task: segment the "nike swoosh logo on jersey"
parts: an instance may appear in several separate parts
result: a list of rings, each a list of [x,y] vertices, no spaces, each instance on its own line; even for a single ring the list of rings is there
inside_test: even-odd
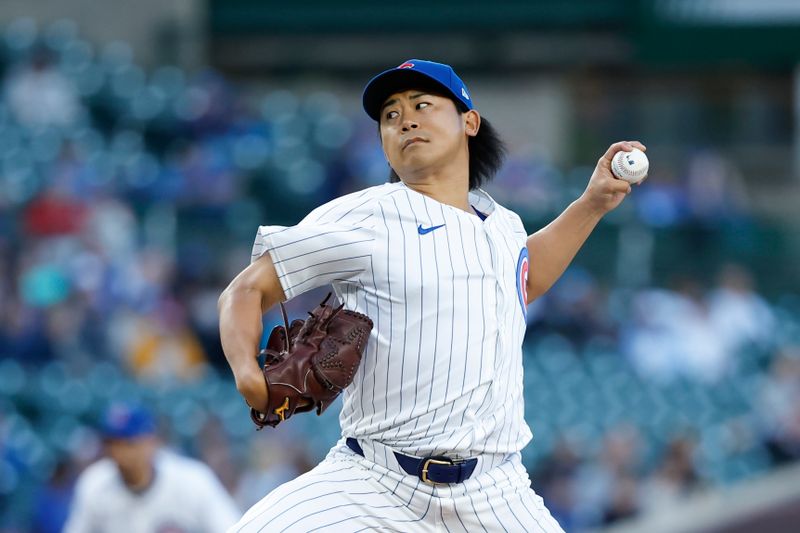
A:
[[[432,226],[427,228],[422,228],[424,227],[420,224],[418,227],[418,232],[420,235],[424,235],[433,231],[437,229],[445,226],[445,224],[440,225],[436,226]]]

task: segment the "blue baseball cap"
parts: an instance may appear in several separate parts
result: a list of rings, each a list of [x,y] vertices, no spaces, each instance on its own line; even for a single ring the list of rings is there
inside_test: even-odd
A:
[[[114,403],[103,414],[101,425],[101,430],[104,437],[114,439],[130,439],[155,433],[156,427],[154,416],[147,409],[140,405],[121,403]]]
[[[410,59],[394,68],[385,71],[372,78],[364,90],[362,100],[365,111],[373,120],[380,121],[380,111],[383,104],[391,94],[405,90],[417,88],[434,90],[454,99],[468,110],[473,109],[473,104],[465,84],[449,65],[425,60]]]

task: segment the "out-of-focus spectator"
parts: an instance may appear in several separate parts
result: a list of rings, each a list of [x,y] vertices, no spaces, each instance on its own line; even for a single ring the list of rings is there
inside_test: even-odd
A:
[[[14,358],[29,364],[41,363],[52,359],[54,355],[53,345],[51,339],[43,334],[45,328],[46,318],[45,314],[16,299],[12,298],[6,304],[8,320],[3,322],[0,326],[2,334],[0,334],[0,354],[6,357]]]
[[[699,477],[694,464],[694,454],[695,444],[692,439],[685,437],[679,437],[672,440],[668,445],[660,464],[653,475],[644,484],[641,501],[643,508],[647,510],[652,510],[675,503],[688,495],[699,486]]]
[[[762,379],[758,401],[758,417],[767,446],[774,462],[782,464],[788,461],[800,459],[800,346],[786,347],[772,363],[769,374]]]
[[[72,125],[79,116],[80,106],[75,86],[54,67],[44,48],[35,50],[33,58],[30,62],[19,65],[9,76],[6,83],[6,97],[12,111],[18,122],[29,127],[35,127],[53,125],[66,127]]]
[[[595,526],[610,522],[615,517],[629,517],[638,511],[638,502],[630,499],[635,496],[635,490],[631,494],[631,480],[640,477],[642,468],[641,437],[637,429],[629,425],[621,425],[611,430],[606,434],[603,446],[596,461],[586,462],[577,473],[575,480],[576,486],[574,510],[577,524],[581,527]]]
[[[83,203],[74,198],[60,186],[51,186],[46,189],[27,206],[24,217],[27,230],[31,235],[41,237],[70,235],[78,233],[82,228],[86,217],[87,211]]]
[[[181,304],[169,299],[161,301],[151,314],[139,316],[133,338],[127,353],[127,362],[136,377],[150,380],[193,379],[201,376],[206,360],[206,356],[196,335],[188,326],[186,320],[186,313]]]
[[[564,190],[564,179],[561,170],[545,159],[540,157],[525,157],[518,155],[511,155],[493,182],[490,188],[494,198],[507,205],[513,210],[539,217],[546,217],[559,210]],[[535,147],[528,147],[531,152]]]
[[[727,353],[736,354],[741,348],[750,346],[762,349],[769,348],[774,339],[773,333],[775,324],[774,314],[762,297],[755,292],[752,275],[742,265],[728,264],[721,269],[716,286],[709,295],[709,318],[713,329],[719,336]]]
[[[130,206],[111,196],[102,195],[94,199],[86,216],[86,222],[83,235],[89,245],[96,248],[96,250],[89,249],[87,252],[101,253],[104,259],[116,263],[131,261],[139,250],[137,239],[137,220]]]
[[[689,162],[686,179],[687,197],[690,211],[695,219],[712,224],[738,219],[749,211],[746,191],[741,174],[731,160],[727,159],[716,151],[709,149],[693,154]]]
[[[562,437],[557,442],[550,456],[539,469],[532,474],[532,483],[541,493],[551,513],[561,526],[567,531],[573,530],[575,525],[573,510],[577,504],[575,500],[575,484],[574,480],[581,463],[580,458],[569,439]]]
[[[628,474],[623,474],[617,479],[612,488],[612,492],[604,510],[601,522],[606,525],[632,517],[638,514],[640,510],[639,495],[639,481],[634,475]]]
[[[63,361],[73,368],[88,368],[95,358],[99,348],[93,337],[94,333],[87,325],[90,321],[86,304],[81,298],[75,296],[52,306],[45,312],[45,334],[52,344],[52,355],[57,359]]]
[[[225,147],[221,141],[211,140],[206,142],[187,146],[180,159],[179,168],[185,188],[182,195],[186,202],[193,205],[198,205],[224,207],[232,202],[236,194],[236,182],[230,175],[234,170],[231,162],[226,155]]]
[[[687,190],[679,180],[675,169],[667,167],[656,170],[657,175],[649,177],[647,187],[637,190],[637,194],[632,197],[637,213],[644,223],[654,227],[671,227],[685,222],[688,217],[688,205]]]
[[[536,333],[540,335],[543,331],[551,331],[561,334],[579,346],[599,337],[616,340],[616,328],[608,311],[608,302],[607,293],[599,284],[593,275],[583,268],[574,267],[567,270],[554,286],[541,299],[539,306],[534,308],[528,318],[529,326],[533,326]]]
[[[624,349],[636,369],[644,376],[654,381],[665,383],[682,376],[706,382],[716,382],[729,368],[730,360],[721,340],[712,329],[704,295],[695,281],[686,278],[677,284],[676,290],[650,289],[639,292],[632,301],[633,319],[625,331]]]
[[[230,127],[232,119],[236,117],[234,110],[239,101],[233,87],[224,76],[209,67],[200,72],[191,80],[186,92],[187,98],[180,103],[179,116],[187,120],[193,134],[199,137],[204,136],[213,136],[226,133]]]

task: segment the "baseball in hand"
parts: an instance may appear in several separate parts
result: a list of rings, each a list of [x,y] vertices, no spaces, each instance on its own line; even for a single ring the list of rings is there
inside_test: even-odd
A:
[[[614,155],[611,162],[611,170],[615,177],[634,184],[642,180],[647,176],[649,165],[648,159],[644,152],[635,148],[629,152],[621,150]]]

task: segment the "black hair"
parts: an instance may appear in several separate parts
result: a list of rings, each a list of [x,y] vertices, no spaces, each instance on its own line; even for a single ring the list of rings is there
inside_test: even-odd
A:
[[[469,190],[477,189],[492,179],[502,166],[507,152],[506,146],[495,129],[487,119],[481,117],[480,127],[476,135],[468,138],[469,164]],[[401,180],[394,169],[390,167],[389,182],[395,183]],[[456,107],[460,114],[466,113],[466,107],[456,101]]]

